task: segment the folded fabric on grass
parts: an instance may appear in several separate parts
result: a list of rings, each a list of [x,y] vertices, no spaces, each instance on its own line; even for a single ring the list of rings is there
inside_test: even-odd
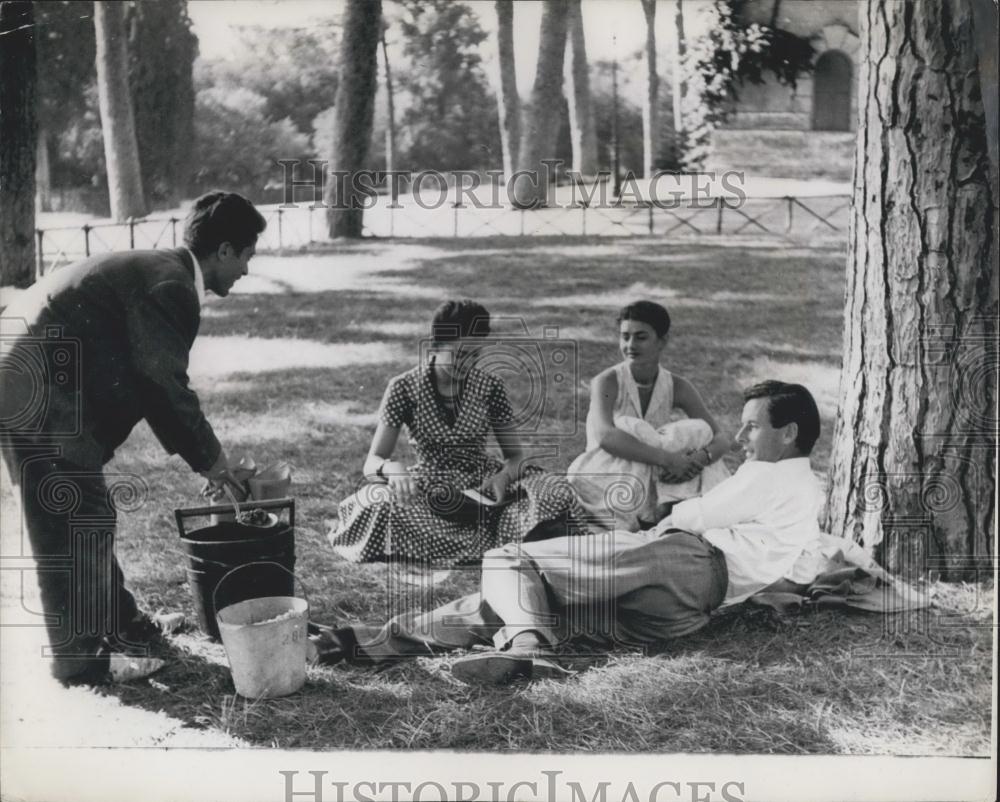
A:
[[[928,595],[888,573],[858,544],[845,538],[822,534],[820,549],[807,557],[814,561],[816,576],[802,592],[787,592],[780,590],[765,590],[749,598],[746,603],[770,607],[781,613],[788,613],[807,608],[830,607],[845,607],[871,612],[893,613],[926,608],[931,605]]]

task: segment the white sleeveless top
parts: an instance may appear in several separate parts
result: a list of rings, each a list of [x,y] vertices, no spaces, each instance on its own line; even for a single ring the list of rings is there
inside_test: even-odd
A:
[[[655,381],[651,398],[645,415],[642,414],[638,388],[627,362],[621,362],[614,366],[618,387],[617,395],[612,412],[612,420],[622,417],[633,417],[647,422],[655,429],[671,421],[674,403],[674,392],[672,374],[661,365]],[[591,405],[587,419],[587,451],[598,448],[596,411]]]

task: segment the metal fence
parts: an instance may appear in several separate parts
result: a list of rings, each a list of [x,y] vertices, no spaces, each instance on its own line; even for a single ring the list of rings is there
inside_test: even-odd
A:
[[[577,205],[529,210],[510,208],[481,208],[466,204],[448,204],[435,208],[413,204],[393,205],[383,202],[364,212],[364,236],[384,238],[511,237],[540,236],[665,236],[689,238],[746,235],[766,236],[801,241],[823,235],[838,237],[846,234],[852,198],[843,195],[749,198],[739,203],[724,198],[704,199],[696,205],[667,208],[649,204],[622,206]],[[118,250],[175,247],[181,244],[183,218],[173,216],[136,219],[121,223],[103,223],[36,229],[38,274],[95,253]],[[294,207],[270,206],[259,207],[269,225],[258,243],[258,250],[279,253],[330,240],[326,232],[325,208],[301,204]]]

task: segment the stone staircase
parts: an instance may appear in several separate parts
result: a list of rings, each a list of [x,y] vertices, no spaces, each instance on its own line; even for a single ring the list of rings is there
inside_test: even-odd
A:
[[[802,179],[818,178],[849,182],[852,178],[856,133],[800,130],[776,130],[758,129],[750,130],[718,129],[713,134],[712,147],[703,169],[719,173],[729,170],[744,171],[747,177],[756,176]]]

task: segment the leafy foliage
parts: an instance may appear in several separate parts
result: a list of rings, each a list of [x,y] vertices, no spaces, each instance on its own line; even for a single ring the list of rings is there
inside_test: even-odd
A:
[[[483,67],[479,47],[488,37],[468,5],[450,0],[401,0],[397,7],[400,12],[395,21],[403,40],[404,69],[394,69],[394,78],[398,76],[399,95],[397,102],[402,111],[398,145],[401,167],[408,169],[488,169],[502,166],[496,101]]]
[[[314,118],[323,110],[333,106],[338,82],[338,37],[331,27],[318,27],[315,31],[298,28],[264,28],[256,26],[241,26],[237,31],[241,46],[227,58],[200,63],[197,73],[198,88],[210,86],[248,89],[265,99],[262,116],[271,123],[288,118],[299,132],[309,132]]]
[[[690,42],[683,67],[688,87],[684,111],[687,140],[685,158],[688,167],[697,166],[704,157],[711,131],[729,115],[742,83],[763,84],[769,74],[773,74],[780,83],[794,87],[800,75],[812,71],[814,50],[809,40],[784,30],[756,23],[747,24],[743,21],[742,10],[745,0],[714,0],[707,12],[709,16],[707,34]]]
[[[310,140],[287,118],[272,122],[267,117],[268,98],[250,89],[226,86],[201,88],[197,94],[195,123],[197,147],[197,167],[195,181],[200,191],[220,187],[257,197],[268,184],[279,180],[282,174],[277,164],[278,159],[308,158]]]

